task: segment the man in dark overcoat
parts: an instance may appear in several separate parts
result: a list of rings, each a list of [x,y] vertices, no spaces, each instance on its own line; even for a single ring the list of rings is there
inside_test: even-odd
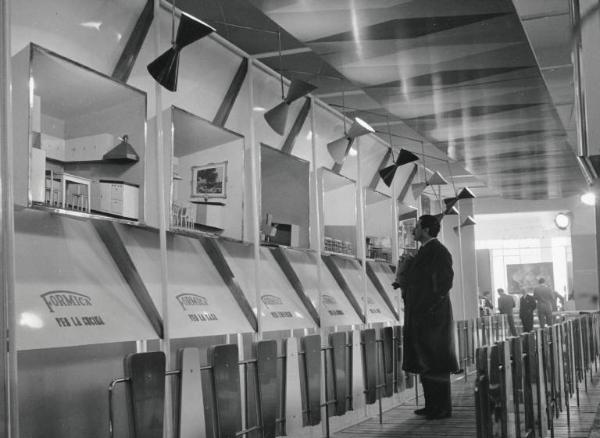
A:
[[[405,306],[405,312],[403,369],[408,372],[419,374],[425,399],[425,407],[414,412],[419,415],[424,415],[429,419],[438,419],[450,417],[452,409],[451,402],[450,373],[457,372],[459,368],[455,351],[453,318],[449,294],[453,280],[452,257],[444,245],[436,239],[441,225],[436,217],[429,215],[423,215],[419,219],[416,227],[413,232],[415,239],[421,243],[420,249],[406,269],[402,286]]]

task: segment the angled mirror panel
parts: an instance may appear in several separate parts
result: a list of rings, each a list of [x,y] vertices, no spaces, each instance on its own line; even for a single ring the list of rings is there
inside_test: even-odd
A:
[[[156,334],[133,295],[106,248],[90,222],[33,210],[22,210],[15,213],[16,290],[17,348],[22,349],[49,348],[158,338]]]
[[[365,298],[363,289],[362,272],[362,268],[357,260],[342,256],[332,255],[331,257],[343,276],[360,306],[364,309],[364,302]],[[367,318],[368,322],[394,322],[396,320],[390,309],[383,300],[371,281],[367,278],[367,304],[368,314]]]
[[[261,149],[261,222],[266,221],[267,215],[271,215],[274,228],[272,235],[265,235],[264,240],[281,245],[305,248],[309,248],[309,200],[310,186],[309,182],[310,166],[309,162],[282,152],[278,150],[262,144]]]
[[[181,338],[224,334],[236,332],[240,333],[253,331],[217,270],[197,239],[178,235],[168,235],[169,295],[169,328],[171,338]],[[159,240],[157,231],[127,226],[118,226],[119,234],[125,245],[157,308],[161,310],[161,285]]]
[[[260,275],[262,319],[261,323],[264,331],[281,330],[288,330],[296,328],[310,328],[315,327],[315,323],[297,295],[295,291],[274,258],[270,250],[265,247],[260,249],[261,258]],[[256,313],[257,306],[254,283],[254,251],[252,245],[223,240],[219,240],[219,244],[234,275],[249,302]]]
[[[13,58],[14,72],[27,73],[28,83],[17,79],[14,108],[19,117],[15,120],[16,164],[24,174],[17,176],[16,202],[26,205],[37,205],[81,215],[92,213],[135,221],[144,221],[144,168],[146,137],[146,94],[107,76],[36,45],[31,44]]]
[[[349,254],[356,254],[356,185],[354,181],[323,168],[320,169],[321,175],[321,186],[323,225],[323,242],[325,251]]]
[[[317,259],[316,254],[311,252],[288,249],[283,249],[288,257],[293,268],[301,282],[307,295],[317,310],[319,309],[319,296],[317,266],[317,262],[321,264],[321,270],[322,276],[321,280],[322,300],[323,307],[320,317],[324,326],[332,326],[361,324],[361,320],[329,271],[322,261]]]

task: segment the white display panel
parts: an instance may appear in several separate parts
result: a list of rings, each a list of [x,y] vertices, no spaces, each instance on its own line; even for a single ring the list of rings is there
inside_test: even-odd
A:
[[[17,334],[17,348],[21,350],[129,341],[144,339],[156,339],[157,335],[120,273],[111,256],[90,222],[31,210],[15,211],[15,287]]]
[[[168,235],[168,253],[169,333],[171,338],[182,338],[234,333],[253,332],[252,328],[198,239],[177,235]],[[158,231],[121,226],[119,233],[135,265],[159,312],[161,311],[161,282],[160,259]]]
[[[362,268],[357,260],[339,256],[331,255],[334,262],[339,269],[359,304],[364,308],[364,300],[365,300],[362,276]],[[375,288],[371,281],[367,277],[367,310],[368,308],[367,319],[367,323],[378,322],[395,322],[396,320],[388,306],[385,303]]]
[[[314,328],[316,325],[277,263],[271,252],[268,248],[260,248],[261,259],[260,272],[260,284],[262,304],[261,321],[263,331],[286,330],[301,328]],[[252,245],[237,243],[223,240],[219,242],[229,266],[256,314],[257,310],[254,282],[254,253]]]
[[[372,268],[373,272],[379,281],[393,306],[398,313],[401,325],[403,324],[404,318],[404,304],[401,298],[401,290],[392,288],[392,284],[395,280],[395,274],[387,263],[376,261],[369,261],[367,265]]]
[[[319,309],[319,290],[317,270],[317,260],[321,265],[321,288],[323,308],[320,317],[323,326],[331,326],[361,324],[362,322],[347,298],[327,268],[321,260],[318,260],[316,254],[310,252],[286,249],[284,251],[301,282],[305,292],[317,310]]]

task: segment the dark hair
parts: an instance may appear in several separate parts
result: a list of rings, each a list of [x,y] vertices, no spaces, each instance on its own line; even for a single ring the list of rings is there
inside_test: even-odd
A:
[[[542,276],[540,279],[539,277],[538,283],[541,284],[545,283],[545,280]]]
[[[434,216],[430,215],[423,215],[419,217],[419,221],[421,224],[421,228],[428,229],[429,236],[433,237],[437,237],[440,230],[440,223],[438,219]]]

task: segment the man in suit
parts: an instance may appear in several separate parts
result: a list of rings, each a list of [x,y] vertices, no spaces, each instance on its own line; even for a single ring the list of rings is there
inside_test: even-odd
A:
[[[545,284],[545,280],[542,276],[538,281],[538,286],[534,287],[533,295],[537,303],[537,314],[541,329],[547,325],[545,324],[551,325],[553,321],[553,317],[552,313],[553,307],[553,303],[556,305],[554,293],[552,289]]]
[[[452,311],[449,294],[453,279],[452,258],[448,250],[436,238],[440,229],[440,223],[436,217],[429,215],[423,215],[419,219],[413,233],[415,240],[422,243],[418,253],[406,268],[402,283],[405,312],[403,370],[420,375],[425,401],[425,408],[414,411],[418,415],[424,415],[429,419],[440,419],[450,417],[452,412],[451,399],[450,374],[459,370],[455,349]]]
[[[523,288],[522,292],[522,296],[519,302],[519,317],[520,317],[523,329],[523,332],[529,332],[533,330],[533,319],[534,321],[533,313],[536,307],[536,302],[535,298],[531,295],[527,294],[527,290]]]
[[[510,335],[512,336],[516,336],[516,331],[514,323],[513,310],[515,303],[512,296],[506,294],[503,288],[498,288],[497,291],[499,295],[498,298],[498,309],[501,314],[506,314],[509,327]]]

